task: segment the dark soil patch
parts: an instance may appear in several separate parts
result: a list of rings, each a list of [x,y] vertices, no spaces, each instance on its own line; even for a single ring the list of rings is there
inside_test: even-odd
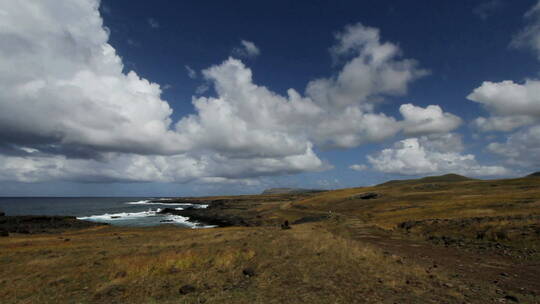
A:
[[[400,256],[403,260],[412,262],[425,267],[427,272],[435,272],[441,269],[466,282],[475,286],[487,285],[505,292],[510,292],[530,297],[540,296],[540,262],[520,260],[494,253],[488,252],[480,254],[454,247],[440,246],[424,241],[412,240],[389,233],[383,233],[377,230],[351,228],[350,232],[353,239],[370,244],[382,249],[388,254]],[[508,275],[500,276],[501,272]]]

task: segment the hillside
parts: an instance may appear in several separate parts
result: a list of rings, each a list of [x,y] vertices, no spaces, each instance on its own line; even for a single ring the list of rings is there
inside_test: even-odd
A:
[[[295,188],[269,188],[271,189],[266,189],[261,193],[262,195],[281,194],[293,194],[312,193],[323,192],[324,190],[311,189]]]
[[[540,303],[540,182],[535,178],[492,180],[475,180],[453,174],[378,185],[314,193],[188,198],[193,202],[211,204],[207,209],[176,210],[179,214],[215,220],[231,227],[196,230],[167,226],[144,228],[97,227],[54,234],[29,235],[14,233],[0,239],[0,297],[3,303],[327,303],[394,303]]]
[[[457,182],[464,181],[473,180],[473,179],[463,176],[456,174],[450,173],[452,174],[447,174],[439,176],[430,176],[417,179],[394,180],[389,181],[381,184],[379,186],[387,185],[391,185],[413,183],[418,183],[441,182]]]
[[[538,172],[533,173],[529,175],[527,176],[529,177],[540,177],[540,171]]]

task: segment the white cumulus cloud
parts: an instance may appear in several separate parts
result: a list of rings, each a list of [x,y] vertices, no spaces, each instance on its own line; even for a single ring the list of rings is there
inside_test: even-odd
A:
[[[536,80],[527,80],[521,84],[508,80],[496,83],[487,81],[467,96],[468,99],[482,104],[492,115],[487,118],[481,117],[475,120],[475,124],[482,130],[488,131],[492,130],[507,131],[526,125],[533,123],[540,120],[540,81]]]
[[[448,151],[439,148],[449,145],[445,144],[433,144],[428,137],[414,137],[402,140],[394,144],[393,148],[388,148],[375,155],[368,156],[368,162],[372,165],[374,169],[382,172],[407,175],[437,174],[452,173],[474,176],[506,175],[510,171],[500,166],[484,166],[479,164],[473,154],[465,154],[455,151]],[[439,139],[444,141],[444,138]]]
[[[488,145],[488,149],[492,152],[503,157],[511,164],[515,164],[523,167],[532,168],[540,168],[540,125],[536,125],[519,131],[512,134],[503,142],[495,142]]]
[[[453,129],[459,124],[457,119],[436,106],[422,108],[405,104],[404,122],[375,110],[385,96],[403,95],[412,81],[426,74],[413,59],[401,59],[401,51],[396,44],[381,41],[378,30],[358,24],[346,28],[344,32],[336,35],[337,42],[331,53],[343,63],[337,75],[308,82],[304,95],[290,88],[285,97],[253,82],[252,71],[239,60],[232,58],[203,70],[202,74],[207,82],[193,98],[194,112],[175,122],[171,119],[173,111],[169,103],[161,98],[162,88],[132,71],[125,73],[122,60],[108,42],[109,36],[98,10],[99,0],[67,1],[46,0],[42,1],[1,1],[2,9],[5,13],[0,21],[0,151],[10,151],[0,155],[0,179],[32,182],[50,180],[105,181],[246,182],[259,177],[322,170],[332,167],[315,154],[317,146],[354,147],[367,142],[384,140],[400,132],[430,134]],[[241,41],[247,56],[255,56],[261,52],[252,42]],[[217,96],[199,96],[207,90],[206,84],[213,86]]]
[[[430,105],[424,108],[408,104],[401,105],[399,110],[404,118],[404,133],[408,135],[417,135],[437,133],[447,133],[457,128],[461,124],[462,120],[458,117],[450,113],[446,113],[437,105]]]
[[[349,168],[356,171],[364,171],[368,169],[369,167],[367,165],[363,164],[354,164],[349,167]]]
[[[474,121],[474,125],[478,127],[481,131],[510,131],[517,128],[536,123],[540,120],[540,80],[534,79],[527,79],[524,83],[519,83],[509,80],[498,82],[485,81],[477,88],[466,97],[470,100],[482,104],[491,115],[488,117],[479,117]],[[538,52],[538,57],[540,60],[540,0],[524,15],[528,23],[526,27],[517,35],[512,39],[511,46],[518,47],[526,47]]]
[[[526,12],[524,16],[527,22],[527,26],[516,35],[511,42],[510,46],[518,48],[528,48],[536,52],[539,59],[540,59],[540,1],[539,1]]]
[[[241,40],[241,46],[233,49],[233,55],[235,56],[247,58],[253,58],[259,56],[261,52],[259,48],[253,42],[245,40]]]
[[[350,58],[344,65],[339,74],[334,77],[318,79],[310,82],[306,89],[306,94],[318,104],[324,107],[345,107],[353,105],[362,105],[363,110],[372,108],[372,103],[382,100],[381,95],[397,96],[405,94],[409,83],[418,78],[427,74],[427,70],[419,69],[415,60],[400,58],[401,52],[398,46],[389,42],[381,42],[379,30],[375,28],[365,26],[359,23],[345,28],[344,32],[336,34],[337,44],[331,48],[331,54],[339,60]]]
[[[108,33],[98,12],[98,1],[85,0],[76,2],[64,1],[43,1],[3,2],[2,9],[7,13],[0,21],[0,37],[5,43],[0,44],[0,53],[4,59],[0,63],[0,140],[3,145],[33,149],[40,152],[39,156],[25,154],[14,148],[20,155],[4,156],[4,179],[31,181],[51,179],[145,181],[182,181],[199,178],[204,180],[241,179],[245,176],[258,176],[295,173],[322,169],[326,166],[315,154],[310,143],[306,141],[297,144],[283,132],[271,131],[268,135],[261,129],[253,131],[242,120],[234,126],[235,116],[227,122],[226,106],[213,113],[205,111],[204,101],[195,102],[197,109],[203,111],[195,118],[202,121],[215,118],[224,124],[205,125],[209,128],[203,132],[213,138],[224,136],[229,140],[213,143],[208,139],[201,140],[191,136],[195,131],[187,127],[175,129],[171,120],[172,108],[162,99],[160,86],[141,77],[132,71],[124,75],[122,61],[108,41]],[[194,167],[185,163],[212,164]],[[179,125],[192,118],[186,116]],[[220,128],[228,125],[225,134]],[[226,158],[227,153],[235,159]]]
[[[506,139],[501,142],[494,142],[488,145],[488,150],[497,155],[501,156],[509,164],[527,167],[540,165],[538,156],[540,151],[540,79],[528,79],[521,83],[508,80],[497,82],[486,81],[466,97],[470,100],[482,104],[489,113],[489,117],[478,117],[473,123],[480,131],[496,131],[509,132],[515,130],[511,135],[505,135]],[[524,15],[528,25],[515,36],[511,43],[512,47],[524,47],[535,51],[540,59],[540,0]]]
[[[168,103],[160,99],[161,87],[141,77],[134,72],[122,73],[122,61],[108,41],[108,35],[98,11],[98,1],[2,1],[2,9],[8,13],[0,19],[0,55],[3,59],[0,63],[0,139],[15,144],[28,144],[54,146],[77,146],[102,151],[125,151],[143,153],[171,154],[185,150],[186,144],[180,137],[169,129],[172,110]]]

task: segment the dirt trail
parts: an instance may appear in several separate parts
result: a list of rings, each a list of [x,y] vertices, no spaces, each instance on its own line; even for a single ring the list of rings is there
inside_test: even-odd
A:
[[[473,288],[481,288],[486,285],[499,290],[500,295],[509,293],[536,296],[540,296],[540,263],[533,261],[519,260],[499,255],[494,252],[488,253],[484,252],[480,253],[453,247],[446,247],[442,245],[435,245],[426,241],[413,240],[402,235],[392,234],[364,224],[359,221],[352,220],[347,224],[349,234],[352,239],[373,245],[381,249],[387,254],[398,256],[405,260],[426,267],[426,271],[432,273],[442,271],[472,286],[478,286]]]

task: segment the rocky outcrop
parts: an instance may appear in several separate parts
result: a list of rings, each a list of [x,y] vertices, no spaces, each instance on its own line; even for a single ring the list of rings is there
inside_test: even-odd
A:
[[[186,284],[179,288],[179,293],[182,295],[186,295],[190,293],[192,293],[196,291],[196,287],[192,285]]]
[[[220,213],[216,211],[221,208],[215,208],[213,209],[209,207],[205,209],[189,208],[183,210],[179,210],[171,208],[165,208],[158,213],[165,214],[179,215],[181,216],[188,217],[190,222],[195,222],[204,224],[209,225],[214,225],[222,227],[233,226],[254,226],[254,224],[251,224],[243,219],[242,217],[228,214]]]
[[[533,173],[527,176],[528,177],[540,177],[540,171]]]
[[[351,199],[360,199],[364,200],[375,199],[380,197],[380,194],[372,192],[368,192],[366,193],[362,193],[356,194],[352,196],[351,195]]]
[[[454,219],[430,219],[411,221],[406,221],[398,224],[397,227],[401,229],[410,230],[413,228],[418,227],[424,226],[431,227],[443,225],[446,226],[452,225],[452,227],[464,227],[468,226],[472,224],[481,223],[497,222],[506,221],[521,221],[540,220],[540,215],[517,215],[513,216],[509,216],[477,217]]]
[[[57,232],[75,229],[80,229],[103,225],[105,224],[79,220],[71,216],[38,216],[28,215],[26,216],[4,216],[0,217],[0,231],[4,231],[10,233],[20,233],[29,234],[40,233]]]
[[[523,248],[520,244],[533,243],[537,241],[540,234],[540,215],[513,215],[509,216],[500,216],[463,218],[451,219],[429,219],[403,222],[397,225],[398,229],[411,236],[421,236],[432,243],[449,247],[454,247],[478,250],[482,252],[486,250],[494,251],[501,255],[513,256],[519,258],[536,256],[538,254],[537,250],[528,246]]]
[[[288,220],[286,220],[280,225],[281,229],[285,230],[290,229],[291,229],[291,227]]]
[[[314,216],[309,216],[303,217],[293,222],[292,224],[295,225],[306,223],[317,222],[329,219],[331,217],[328,215],[316,215]]]
[[[262,195],[247,195],[232,197],[209,197],[187,198],[178,198],[167,200],[167,202],[207,205],[206,208],[191,207],[180,210],[173,208],[165,208],[159,212],[162,214],[170,214],[188,217],[190,222],[195,222],[208,225],[214,225],[223,227],[228,226],[279,226],[286,219],[279,216],[274,216],[262,210],[266,209],[267,204],[271,204],[274,206],[284,203],[298,201],[313,195],[312,193],[304,193],[302,194],[284,194]],[[318,190],[307,190],[310,191],[320,191]]]

